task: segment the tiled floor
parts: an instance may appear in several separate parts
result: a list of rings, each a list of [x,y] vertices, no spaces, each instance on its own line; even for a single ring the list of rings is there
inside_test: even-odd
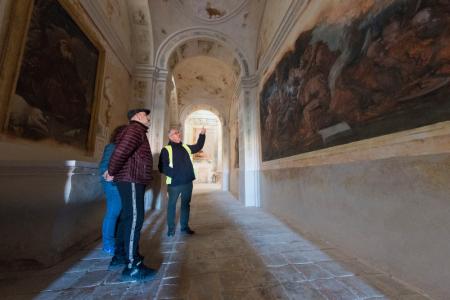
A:
[[[155,279],[145,283],[119,283],[120,271],[112,272],[107,269],[110,258],[102,252],[97,244],[52,268],[40,272],[32,271],[0,274],[0,298],[5,299],[210,299],[392,299],[419,300],[428,298],[415,293],[387,276],[371,269],[355,259],[344,255],[336,249],[298,234],[272,216],[257,208],[246,208],[225,192],[196,188],[191,211],[191,226],[197,233],[193,236],[183,236],[178,232],[173,238],[167,238],[164,212],[150,214],[145,222],[141,240],[141,251],[145,256],[145,263],[160,270]]]

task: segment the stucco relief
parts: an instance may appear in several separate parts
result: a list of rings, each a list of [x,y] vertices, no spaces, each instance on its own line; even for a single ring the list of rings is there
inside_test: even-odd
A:
[[[242,6],[248,1],[246,0],[230,0],[226,1],[216,0],[178,0],[177,3],[184,13],[188,12],[192,16],[201,20],[208,21],[218,21],[229,17],[237,13]]]
[[[117,36],[122,42],[127,52],[131,52],[131,47],[130,38],[132,34],[130,21],[131,15],[129,16],[128,10],[128,6],[126,1],[113,0],[106,0],[104,1],[92,1],[92,5],[100,8],[103,12],[107,19],[107,21]]]
[[[133,23],[137,25],[148,25],[148,21],[147,21],[145,13],[141,10],[136,10],[133,14]]]
[[[257,59],[260,60],[264,54],[265,55],[272,40],[276,38],[281,25],[289,12],[289,8],[291,7],[292,0],[285,0],[283,1],[266,1],[265,6],[265,11],[262,20],[258,38],[258,48]]]
[[[147,52],[143,53],[141,53],[136,55],[137,57],[137,63],[149,63],[150,61],[150,54]]]
[[[410,0],[406,1],[395,1],[387,7],[375,7],[367,13],[344,24],[319,24],[309,31],[300,34],[293,50],[286,53],[267,80],[261,93],[260,109],[263,161],[275,159],[426,125],[450,119],[450,32],[445,29],[450,27],[450,5],[447,1],[432,0],[426,1]]]
[[[140,30],[137,34],[137,39],[139,43],[140,47],[150,46],[150,40],[149,38],[150,34],[148,30]]]
[[[134,84],[134,97],[138,99],[143,99],[147,93],[147,83],[146,81],[136,80]]]
[[[119,10],[120,4],[118,0],[106,0],[105,5],[106,10],[108,18],[111,19],[115,17],[120,17],[121,15],[120,8]]]
[[[104,104],[103,108],[104,112],[104,123],[103,123],[106,127],[110,127],[112,115],[112,106],[114,102],[113,96],[112,85],[112,81],[111,79],[108,75],[105,79],[104,84],[104,93],[103,91],[104,99]]]

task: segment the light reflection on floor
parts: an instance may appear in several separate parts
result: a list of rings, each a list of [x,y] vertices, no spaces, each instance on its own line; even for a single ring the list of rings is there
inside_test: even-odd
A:
[[[144,283],[124,283],[119,281],[120,271],[113,272],[106,269],[111,258],[102,252],[100,244],[79,252],[73,257],[52,268],[37,272],[9,272],[0,274],[0,293],[3,299],[207,299],[405,299],[414,300],[427,299],[381,273],[370,268],[354,258],[346,256],[333,246],[306,236],[300,235],[272,216],[257,208],[245,208],[228,193],[220,191],[219,186],[197,184],[194,188],[195,193],[191,206],[191,226],[197,233],[193,236],[184,236],[178,231],[173,239],[166,237],[165,212],[154,212],[146,218],[141,240],[141,251],[145,256],[145,263],[151,267],[160,269],[157,275],[152,281]]]

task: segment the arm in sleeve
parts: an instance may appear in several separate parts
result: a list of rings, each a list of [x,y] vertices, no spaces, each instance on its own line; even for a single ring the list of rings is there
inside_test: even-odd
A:
[[[139,146],[142,142],[142,137],[140,133],[132,128],[128,127],[124,133],[122,138],[117,145],[111,157],[108,168],[108,172],[112,177],[119,172],[133,153]]]
[[[194,145],[188,145],[188,146],[191,150],[193,154],[198,152],[203,148],[205,141],[206,135],[204,134],[199,134],[199,137],[196,144]]]
[[[99,175],[102,176],[103,174],[108,168],[109,161],[111,157],[114,147],[112,144],[109,144],[105,146],[103,153],[102,158],[99,164]]]
[[[158,168],[161,174],[162,173],[166,175],[166,176],[173,177],[173,168],[170,168],[169,165],[169,160],[168,153],[167,149],[163,148],[161,151],[159,159]]]

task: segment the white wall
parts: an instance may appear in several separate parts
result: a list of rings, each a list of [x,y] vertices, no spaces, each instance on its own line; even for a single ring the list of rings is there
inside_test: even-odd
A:
[[[450,264],[447,258],[450,248],[450,171],[450,120],[424,127],[312,152],[262,163],[261,177],[261,206],[302,231],[309,232],[336,245],[344,250],[437,299],[449,299]],[[291,27],[281,47],[274,56],[266,59],[271,62],[267,72],[261,73],[260,89],[279,61],[292,47],[298,35],[321,22],[341,22],[359,15],[375,2],[370,0],[351,1],[347,0],[339,1],[309,1],[309,6]]]
[[[273,213],[303,231],[309,232],[341,248],[348,253],[357,257],[438,299],[447,299],[450,294],[450,262],[447,257],[450,252],[450,171],[450,154],[442,154],[395,158],[310,167],[266,170],[261,172],[263,208]]]

